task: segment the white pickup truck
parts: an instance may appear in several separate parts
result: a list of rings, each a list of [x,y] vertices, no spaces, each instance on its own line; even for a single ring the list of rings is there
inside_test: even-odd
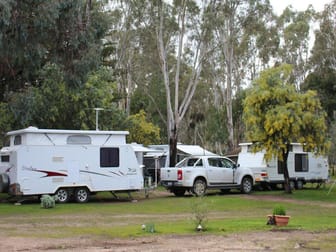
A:
[[[254,184],[254,177],[251,169],[237,166],[233,161],[225,157],[217,156],[193,156],[185,158],[173,167],[169,167],[161,168],[160,175],[161,173],[161,183],[165,188],[173,193],[177,196],[183,196],[186,191],[190,191],[197,196],[201,196],[205,195],[207,189],[219,189],[222,191],[228,191],[231,189],[238,188],[244,193],[250,193]]]

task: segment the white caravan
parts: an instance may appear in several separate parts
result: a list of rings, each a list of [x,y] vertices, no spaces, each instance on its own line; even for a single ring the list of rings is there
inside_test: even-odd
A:
[[[287,162],[291,186],[301,190],[303,186],[306,182],[319,183],[323,183],[328,179],[329,171],[329,167],[327,158],[323,156],[318,156],[311,152],[304,152],[302,144],[297,143],[292,143]],[[239,154],[237,163],[241,166],[251,168],[254,174],[256,182],[262,185],[270,186],[272,187],[284,183],[284,179],[283,170],[276,158],[274,158],[267,163],[264,158],[265,152],[263,151],[255,153],[251,152],[252,143],[240,143],[241,151]]]
[[[34,127],[8,132],[10,145],[2,148],[0,152],[1,159],[0,168],[3,172],[0,176],[0,191],[7,192],[11,195],[20,196],[32,195],[55,194],[60,202],[66,202],[73,197],[78,202],[87,202],[90,194],[102,191],[109,191],[113,192],[122,191],[136,191],[144,188],[144,182],[142,166],[138,161],[134,149],[131,144],[126,144],[127,131],[108,131],[40,129]]]

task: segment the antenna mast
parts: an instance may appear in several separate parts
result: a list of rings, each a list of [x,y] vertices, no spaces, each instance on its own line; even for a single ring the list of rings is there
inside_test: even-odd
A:
[[[99,111],[105,110],[102,108],[94,108],[94,109],[96,112],[96,131],[99,131]]]

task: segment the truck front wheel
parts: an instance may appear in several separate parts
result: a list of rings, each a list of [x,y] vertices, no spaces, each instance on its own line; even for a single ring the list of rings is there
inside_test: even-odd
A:
[[[249,194],[252,190],[253,184],[252,179],[248,177],[244,177],[241,183],[241,192],[247,194]]]
[[[202,179],[196,179],[193,186],[193,193],[197,196],[204,196],[206,192],[206,182]]]

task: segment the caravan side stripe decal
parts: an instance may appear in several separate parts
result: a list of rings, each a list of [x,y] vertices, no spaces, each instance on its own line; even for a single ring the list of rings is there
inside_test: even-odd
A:
[[[67,176],[67,174],[56,172],[50,171],[40,170],[36,170],[36,171],[44,173],[46,173],[46,175],[42,177],[46,177],[61,176]]]
[[[83,170],[82,170],[80,170],[80,172],[92,174],[104,176],[109,177],[113,177],[105,174],[89,171]]]
[[[42,170],[31,167],[27,167],[23,166],[22,169],[31,171],[45,173],[45,174],[46,175],[41,177],[45,177],[62,176],[69,176],[65,173],[58,172],[52,171]]]
[[[112,171],[109,171],[112,173],[118,176],[122,176],[120,174]],[[120,170],[119,172],[121,173]]]

